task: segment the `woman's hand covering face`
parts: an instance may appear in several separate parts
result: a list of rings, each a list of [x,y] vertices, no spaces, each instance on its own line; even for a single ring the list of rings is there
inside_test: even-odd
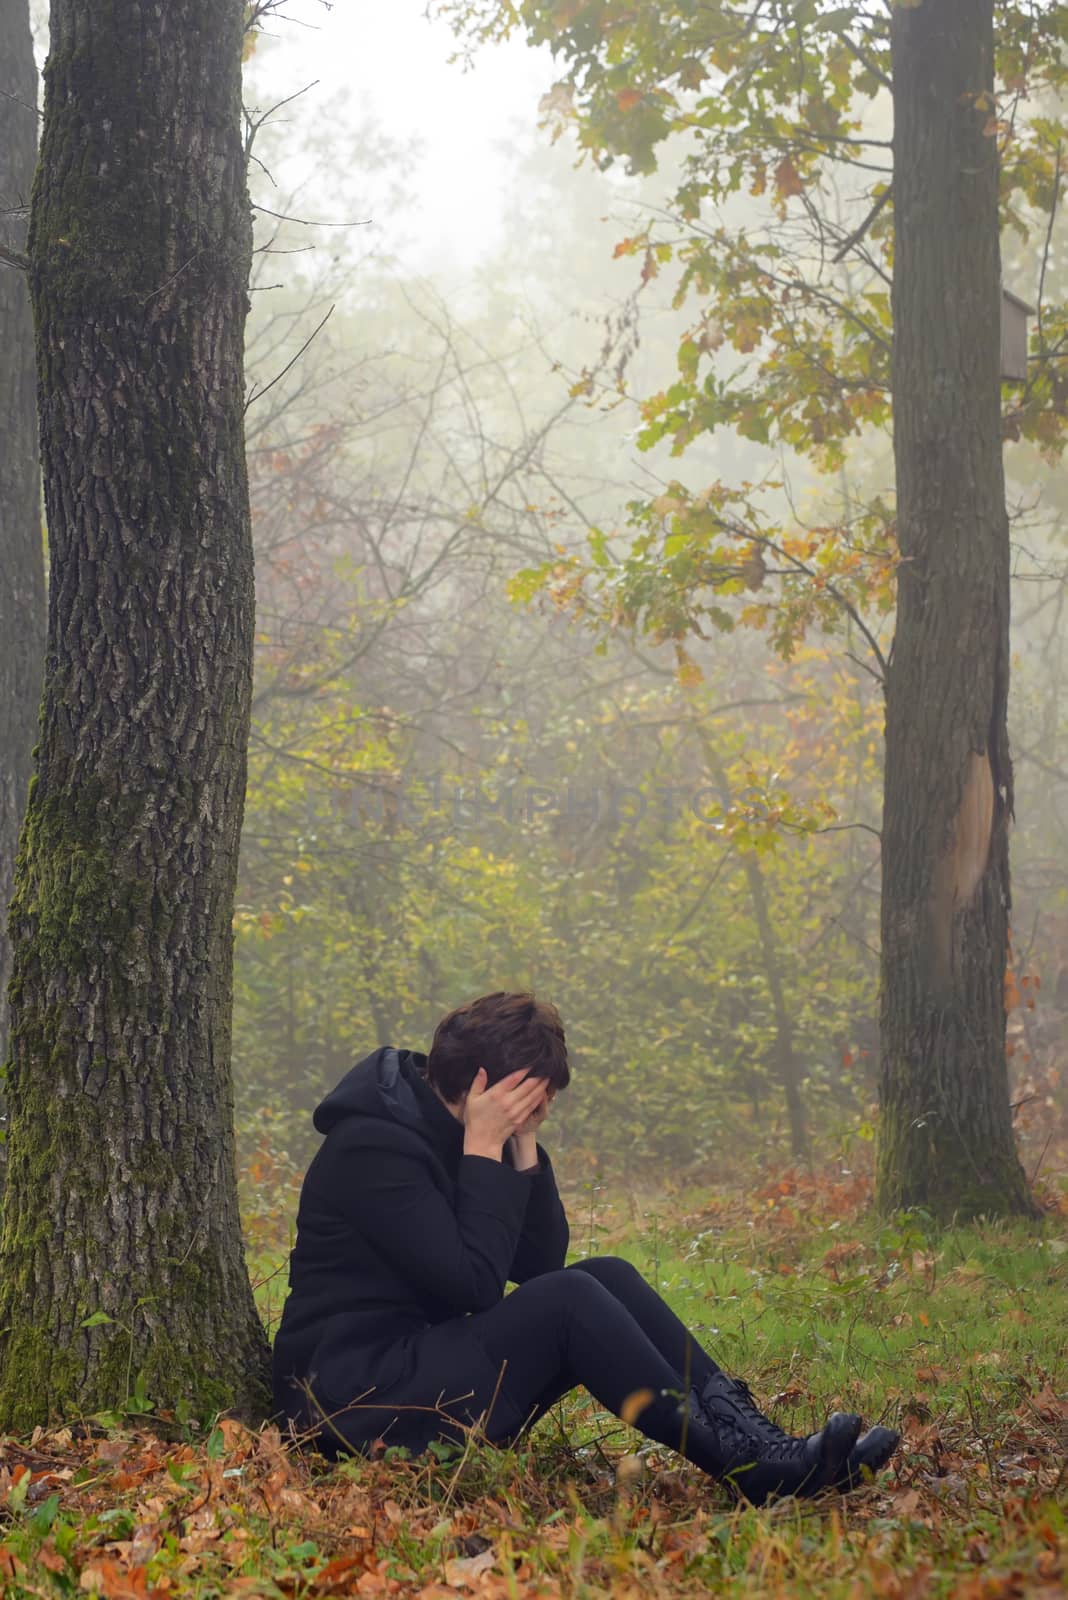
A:
[[[475,1140],[499,1147],[514,1134],[525,1131],[532,1118],[537,1117],[531,1127],[538,1127],[547,1111],[546,1083],[544,1079],[530,1079],[522,1069],[509,1075],[487,1089],[486,1069],[480,1068],[466,1097],[463,1113],[465,1127]]]
[[[541,1083],[544,1091],[544,1096],[540,1103],[536,1106],[524,1123],[515,1131],[521,1135],[533,1135],[538,1132],[548,1115],[556,1090],[545,1080],[536,1080]]]

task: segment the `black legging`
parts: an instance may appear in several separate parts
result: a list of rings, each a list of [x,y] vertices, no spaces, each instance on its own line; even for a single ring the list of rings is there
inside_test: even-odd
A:
[[[646,1389],[652,1397],[628,1417],[648,1436],[684,1454],[707,1471],[717,1471],[718,1460],[706,1428],[687,1413],[687,1390],[720,1370],[669,1307],[628,1261],[599,1256],[527,1281],[486,1312],[474,1314],[469,1321],[490,1357],[503,1369],[502,1388],[510,1403],[533,1422],[567,1391],[583,1384],[601,1405],[620,1417],[629,1398]],[[503,1436],[494,1432],[492,1411],[487,1422],[487,1437],[503,1443]]]

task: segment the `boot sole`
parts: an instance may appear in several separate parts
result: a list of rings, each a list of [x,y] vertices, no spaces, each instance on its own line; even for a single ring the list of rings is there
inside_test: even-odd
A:
[[[742,1498],[759,1507],[773,1499],[791,1497],[810,1498],[833,1486],[840,1476],[861,1433],[862,1419],[854,1414],[833,1413],[823,1431],[820,1459],[813,1465],[807,1477],[799,1484],[788,1487],[786,1477],[778,1483],[764,1483],[759,1490],[746,1484],[744,1474],[749,1471],[757,1472],[758,1464],[733,1469],[720,1480]]]
[[[854,1463],[847,1459],[834,1481],[834,1488],[842,1493],[848,1493],[872,1483],[877,1473],[884,1469],[900,1445],[901,1435],[897,1431],[883,1428],[874,1428],[869,1432],[881,1435],[872,1449],[871,1457],[862,1459]]]
[[[824,1426],[820,1463],[813,1469],[813,1474],[798,1492],[802,1497],[810,1498],[834,1486],[842,1475],[862,1430],[862,1418],[856,1414],[833,1413]]]

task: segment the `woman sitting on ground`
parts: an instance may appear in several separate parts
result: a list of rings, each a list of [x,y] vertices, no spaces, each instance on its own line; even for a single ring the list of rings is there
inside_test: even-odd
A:
[[[596,1257],[564,1267],[569,1231],[548,1155],[535,1139],[557,1093],[570,1082],[564,1032],[556,1009],[528,994],[495,993],[453,1010],[437,1026],[429,1056],[384,1046],[355,1066],[317,1108],[313,1123],[326,1137],[303,1181],[287,1299],[274,1350],[275,1404],[292,1426],[326,1454],[365,1453],[380,1439],[418,1454],[436,1437],[459,1439],[476,1423],[492,1443],[509,1444],[570,1389],[583,1384],[600,1404],[759,1504],[772,1496],[853,1488],[890,1459],[899,1435],[878,1426],[861,1436],[860,1417],[836,1412],[818,1433],[795,1439],[759,1412],[745,1383],[724,1373],[634,1267],[617,1257]]]

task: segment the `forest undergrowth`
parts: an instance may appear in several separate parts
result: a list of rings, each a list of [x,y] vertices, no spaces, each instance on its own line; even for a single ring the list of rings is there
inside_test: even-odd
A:
[[[519,1449],[501,1452],[472,1438],[414,1461],[397,1452],[331,1466],[269,1425],[255,1431],[224,1417],[209,1428],[156,1409],[138,1385],[123,1412],[0,1441],[0,1592],[6,1600],[74,1595],[133,1600],[154,1596],[324,1598],[345,1595],[445,1597],[598,1596],[951,1596],[969,1600],[1062,1596],[1068,1588],[1068,1148],[1047,1151],[1040,1190],[1047,1216],[1036,1228],[993,1222],[939,1232],[919,1212],[881,1221],[870,1212],[870,1176],[842,1164],[669,1193],[631,1193],[622,1185],[578,1185],[567,1195],[575,1260],[590,1253],[622,1253],[646,1272],[724,1366],[746,1377],[770,1414],[792,1431],[808,1431],[837,1407],[901,1428],[904,1443],[890,1470],[858,1494],[756,1509],[732,1505],[723,1491],[577,1394],[547,1417]],[[260,1150],[244,1172],[250,1255],[265,1320],[277,1320],[295,1198],[292,1176]]]

